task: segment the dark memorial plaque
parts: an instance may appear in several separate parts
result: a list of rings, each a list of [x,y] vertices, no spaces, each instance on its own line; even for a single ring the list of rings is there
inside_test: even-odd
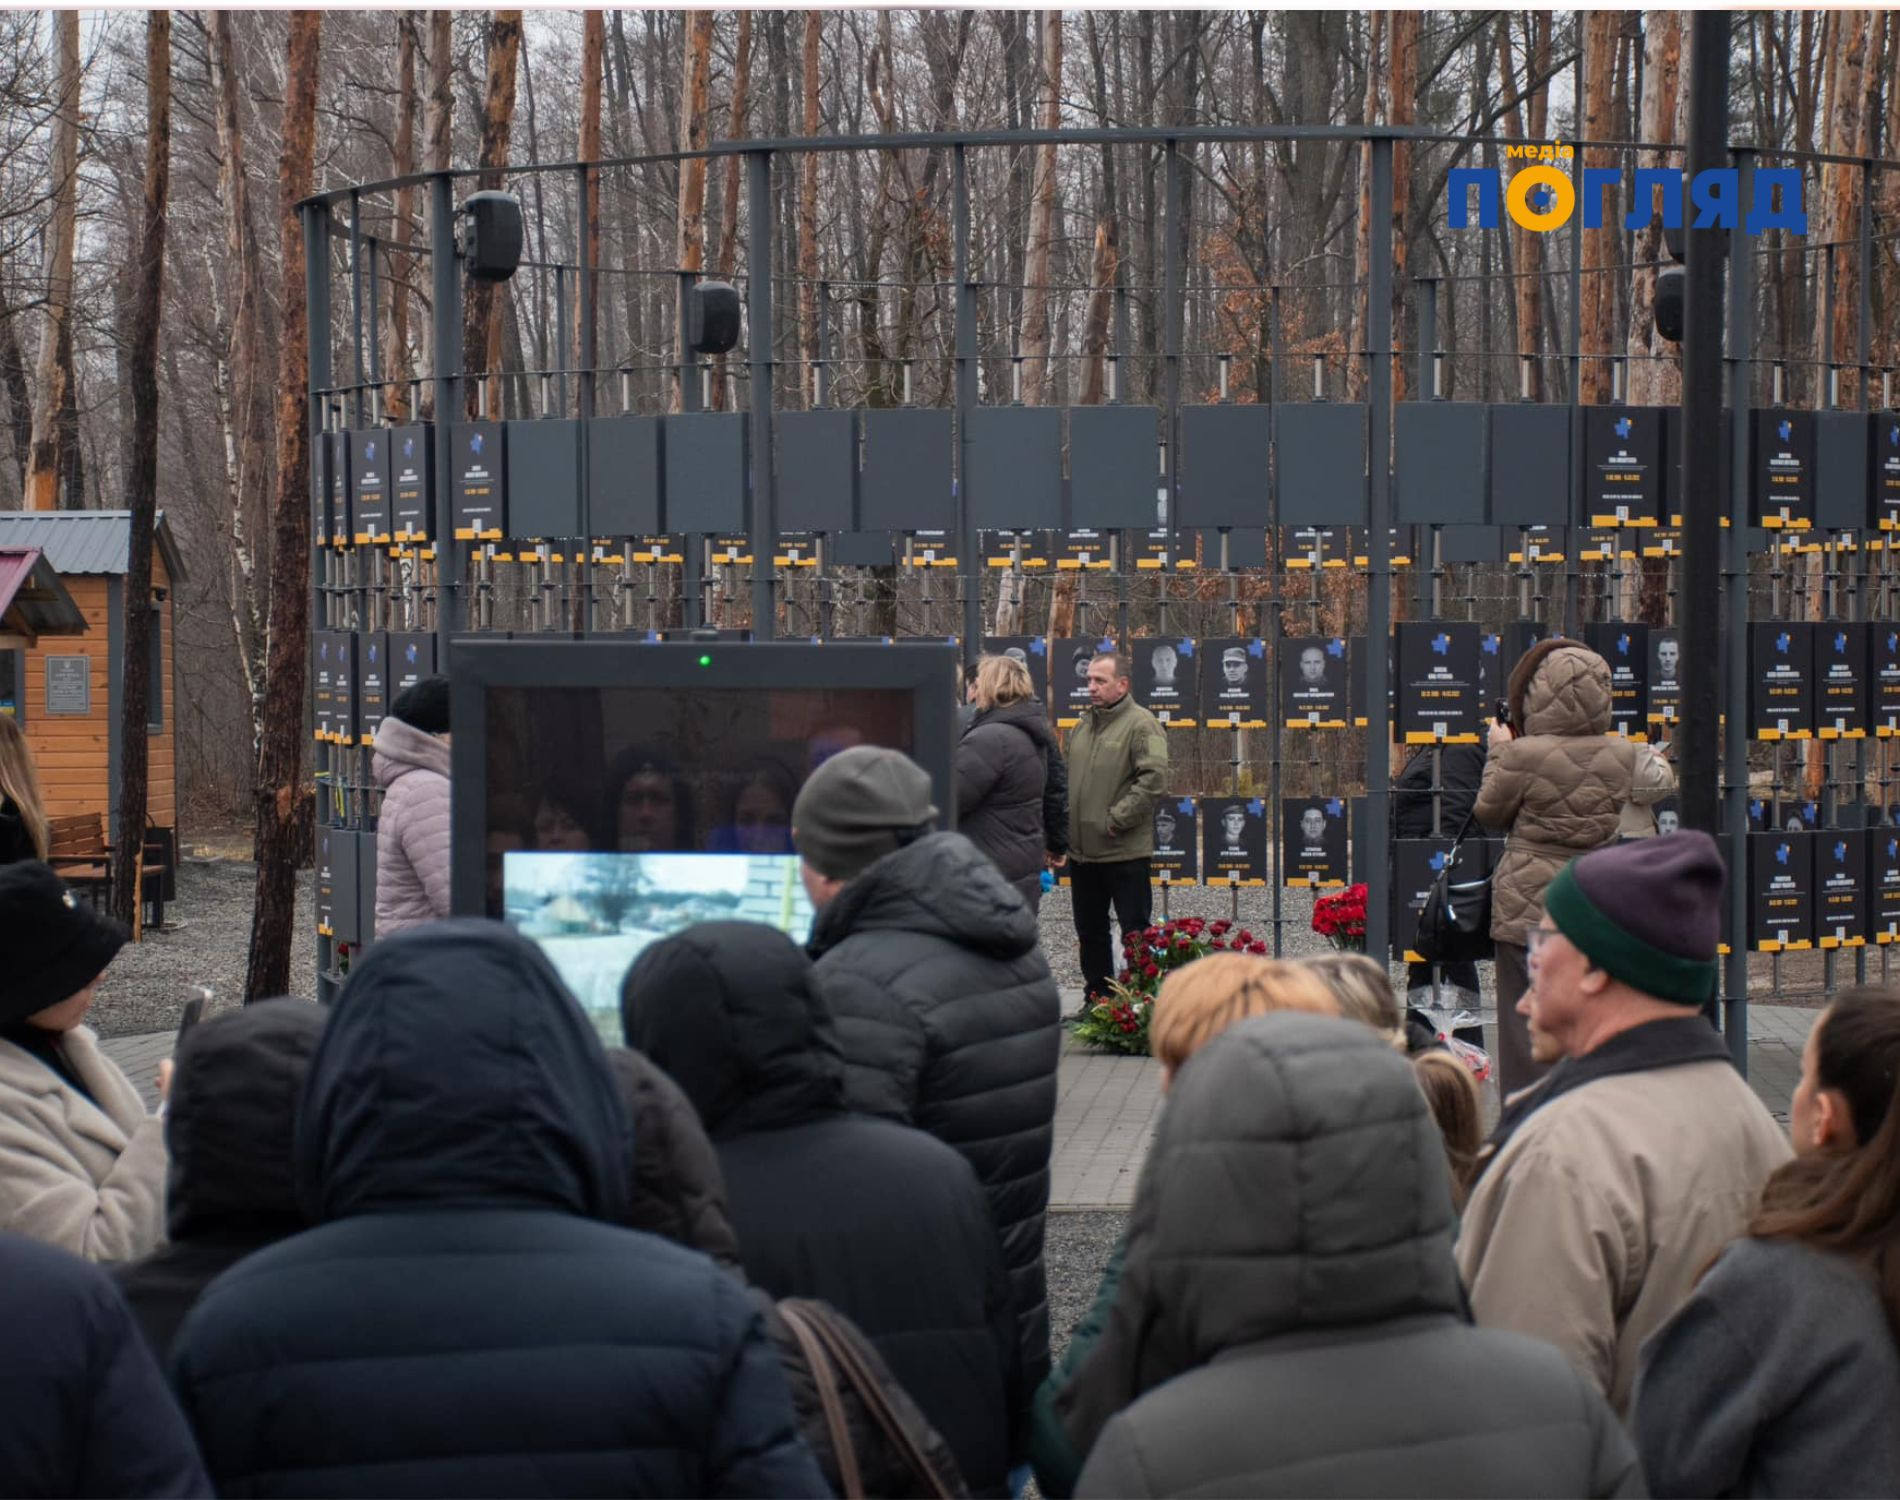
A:
[[[1495,712],[1495,705],[1503,696],[1508,677],[1509,668],[1504,659],[1503,637],[1501,632],[1484,629],[1480,636],[1480,690],[1483,711],[1487,724]]]
[[[624,415],[590,421],[587,438],[587,513],[585,529],[595,538],[631,538],[656,531],[664,524],[662,515],[664,488],[664,419],[656,416]]]
[[[1112,532],[1082,528],[1057,533],[1055,551],[1056,567],[1060,570],[1098,570],[1113,567]]]
[[[1390,947],[1393,957],[1420,962],[1414,947],[1419,919],[1433,884],[1449,858],[1454,842],[1455,830],[1438,839],[1399,839],[1391,842],[1394,880],[1391,892],[1391,918]]]
[[[637,535],[632,540],[629,554],[634,562],[679,564],[683,562],[687,541],[683,535],[676,534],[658,535]]]
[[[359,634],[357,652],[357,671],[359,718],[359,740],[365,744],[373,744],[375,732],[386,714],[389,700],[388,687],[388,669],[389,637],[387,632],[372,631]]]
[[[982,644],[983,654],[1011,657],[1028,670],[1035,696],[1047,705],[1049,685],[1047,639],[1040,636],[1009,636],[1005,637],[985,637]]]
[[[1262,800],[1236,796],[1202,798],[1202,883],[1208,885],[1235,885],[1258,886],[1266,884],[1267,859],[1265,809]]]
[[[1259,638],[1214,638],[1200,642],[1202,720],[1205,727],[1251,728],[1268,726],[1268,682],[1266,642]]]
[[[864,456],[860,485],[860,523],[866,530],[911,531],[950,527],[956,522],[953,480],[953,414],[949,409],[900,407],[864,410],[860,418],[863,434]]]
[[[1806,529],[1812,525],[1814,513],[1814,454],[1812,413],[1791,409],[1750,411],[1751,451],[1751,523],[1772,529]]]
[[[1340,637],[1306,636],[1282,639],[1278,656],[1282,721],[1287,729],[1347,728],[1351,706],[1350,694],[1351,682],[1347,642]]]
[[[352,515],[353,489],[350,479],[351,465],[351,445],[348,432],[336,431],[328,435],[331,451],[331,461],[329,473],[330,499],[331,544],[339,547],[351,545],[355,536]]]
[[[1138,571],[1194,570],[1198,565],[1195,550],[1195,533],[1191,529],[1179,531],[1164,527],[1129,533],[1128,550]]]
[[[1481,700],[1480,629],[1474,622],[1404,621],[1397,626],[1397,685],[1395,734],[1405,744],[1474,743],[1480,741],[1485,715]]]
[[[391,703],[407,688],[437,672],[435,635],[424,632],[391,632],[389,638],[388,679],[388,693]]]
[[[910,568],[956,567],[955,542],[950,532],[945,530],[923,530],[911,534],[906,540],[904,562]]]
[[[750,564],[753,560],[753,551],[749,535],[714,535],[709,542],[708,559],[712,565],[737,565]]]
[[[1608,528],[1593,528],[1580,533],[1578,556],[1580,561],[1613,562],[1622,557],[1633,557],[1637,555],[1636,544],[1632,536],[1626,536],[1621,530]]]
[[[332,729],[335,742],[345,746],[356,744],[358,735],[358,706],[356,671],[356,634],[349,632],[338,632],[332,635]]]
[[[1866,878],[1868,936],[1882,946],[1900,941],[1900,830],[1875,827],[1866,832],[1867,855]]]
[[[993,569],[1005,569],[1016,566],[1026,569],[1043,569],[1049,567],[1053,549],[1051,532],[1046,530],[990,531],[979,534],[979,551],[986,567]]]
[[[1815,733],[1821,739],[1860,738],[1868,733],[1870,628],[1865,622],[1823,622],[1813,626],[1814,658]]]
[[[312,507],[311,524],[313,545],[326,546],[332,542],[332,530],[334,449],[331,432],[320,432],[315,435],[311,448],[311,501]]]
[[[1814,836],[1808,833],[1772,832],[1749,835],[1749,946],[1758,951],[1772,952],[1809,949],[1813,946],[1814,910]]]
[[[1171,728],[1194,728],[1198,717],[1198,667],[1195,642],[1190,638],[1145,638],[1132,640],[1130,650],[1134,692],[1137,702],[1150,711],[1164,725]]]
[[[1592,622],[1585,627],[1585,643],[1606,660],[1611,672],[1612,722],[1614,732],[1627,738],[1647,739],[1648,627],[1641,623],[1613,622]]]
[[[1804,622],[1754,622],[1749,626],[1751,699],[1750,704],[1750,734],[1756,739],[1811,738],[1814,722],[1812,626]]]
[[[818,562],[818,538],[816,533],[805,531],[779,532],[774,542],[773,567],[815,567]]]
[[[1515,403],[1492,405],[1489,414],[1489,521],[1505,528],[1562,526],[1569,520],[1568,486],[1552,482],[1552,476],[1569,474],[1571,458],[1571,410],[1566,406]]]
[[[1289,570],[1324,568],[1344,568],[1351,564],[1350,538],[1348,528],[1341,526],[1319,527],[1302,527],[1282,528],[1285,565]]]
[[[1197,882],[1199,841],[1196,803],[1192,798],[1162,799],[1157,805],[1153,816],[1154,852],[1150,861],[1150,883],[1169,885],[1193,885]]]
[[[1566,528],[1559,526],[1540,526],[1519,528],[1514,537],[1507,539],[1507,560],[1513,563],[1533,566],[1560,564],[1565,561]]]
[[[1816,836],[1815,867],[1815,928],[1818,945],[1823,948],[1857,947],[1866,944],[1868,933],[1867,843],[1870,836],[1865,830],[1829,831]]]
[[[1889,412],[1874,416],[1873,512],[1879,530],[1886,531],[1900,530],[1900,414]]]
[[[395,541],[428,540],[433,534],[433,428],[427,425],[417,424],[390,429],[388,436],[392,454],[391,470],[393,475],[392,534]]]
[[[1660,409],[1590,405],[1584,409],[1586,516],[1594,527],[1645,527],[1658,525],[1661,518],[1662,488],[1663,417]]]
[[[505,443],[508,502],[505,510],[509,536],[517,540],[538,542],[575,537],[580,534],[581,434],[577,419],[544,419],[510,422]]]
[[[1111,638],[1090,636],[1055,638],[1050,643],[1049,680],[1049,711],[1057,717],[1058,724],[1065,727],[1075,724],[1091,703],[1087,678],[1089,666],[1096,655],[1117,650],[1116,642]]]
[[[1680,629],[1675,626],[1649,630],[1648,720],[1652,723],[1675,723],[1680,716],[1683,690],[1684,670]]]
[[[312,665],[313,713],[313,737],[319,741],[333,740],[336,732],[335,685],[337,654],[334,632],[313,632],[312,641],[314,659]]]
[[[1362,636],[1348,637],[1349,695],[1354,727],[1368,727],[1370,695],[1367,673],[1366,639]],[[1388,722],[1394,725],[1396,733],[1397,669],[1391,639],[1387,640],[1388,673]]]
[[[1350,844],[1346,803],[1337,797],[1288,798],[1282,802],[1281,876],[1286,886],[1339,887],[1349,882]]]
[[[1870,627],[1869,679],[1871,728],[1876,735],[1883,738],[1900,735],[1900,627],[1878,623]]]
[[[332,936],[335,895],[334,850],[339,840],[353,838],[353,834],[340,829],[319,825],[315,831],[315,912],[317,932],[324,936]]]
[[[338,942],[354,945],[361,941],[360,874],[362,841],[356,832],[340,828],[332,830],[331,865],[333,876],[332,886],[331,933]]]
[[[494,540],[505,536],[505,424],[497,422],[458,423],[451,426],[452,497],[454,538],[460,540]]]
[[[390,541],[390,435],[385,429],[350,432],[353,540],[360,546]]]

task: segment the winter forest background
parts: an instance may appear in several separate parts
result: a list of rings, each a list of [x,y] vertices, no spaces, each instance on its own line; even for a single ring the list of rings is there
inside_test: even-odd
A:
[[[1412,349],[1423,278],[1436,278],[1444,392],[1469,399],[1568,398],[1569,234],[1446,232],[1447,169],[1497,165],[1513,137],[1680,142],[1687,99],[1685,13],[988,11],[648,12],[173,12],[168,101],[148,89],[158,19],[139,12],[0,15],[0,506],[127,507],[147,472],[192,570],[176,610],[180,779],[188,817],[235,819],[252,812],[269,694],[272,552],[307,528],[303,443],[282,430],[304,343],[300,238],[289,205],[309,192],[426,169],[637,157],[728,138],[1096,126],[1411,123],[1464,139],[1400,148],[1393,199],[1397,342]],[[972,149],[972,245],[985,399],[1085,403],[1157,389],[1163,181],[1160,146]],[[1268,286],[1280,293],[1290,397],[1355,393],[1364,377],[1365,152],[1352,144],[1282,143],[1196,146],[1186,153],[1184,398],[1212,396],[1224,364],[1235,399],[1254,400],[1266,379]],[[949,402],[952,330],[948,153],[920,149],[780,158],[774,183],[780,403],[805,404],[823,332],[834,404],[876,404]],[[740,173],[737,163],[641,163],[598,173],[598,344],[603,408],[666,409],[677,267],[746,274]],[[1738,12],[1733,21],[1730,138],[1771,149],[1900,156],[1900,13]],[[502,371],[484,399],[507,416],[542,411],[542,371],[565,365],[557,265],[578,265],[577,173],[508,177],[495,178],[523,197],[533,267],[467,309],[469,365]],[[1764,239],[1756,348],[1786,360],[1793,400],[1812,402],[1823,341],[1828,242],[1854,240],[1860,214],[1858,169],[1808,166],[1809,237]],[[1582,399],[1610,399],[1613,356],[1627,356],[1632,400],[1675,400],[1672,351],[1651,341],[1649,302],[1660,234],[1623,231],[1619,217],[1582,236]],[[362,229],[380,239],[382,410],[410,413],[409,373],[427,367],[429,268],[402,247],[426,239],[424,192],[365,197]],[[1875,181],[1874,367],[1900,362],[1900,170]],[[1836,350],[1851,362],[1861,273],[1851,252],[1833,257]],[[713,404],[743,404],[738,360],[712,376]],[[332,335],[347,379],[350,299],[338,296]],[[169,182],[154,180],[152,142],[170,124]],[[1584,155],[1583,165],[1655,165],[1665,158]],[[162,280],[137,274],[150,243],[162,248]]]

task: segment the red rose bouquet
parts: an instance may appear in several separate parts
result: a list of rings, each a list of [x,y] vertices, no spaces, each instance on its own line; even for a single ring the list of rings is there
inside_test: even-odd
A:
[[[1230,921],[1183,917],[1123,935],[1123,967],[1110,985],[1110,995],[1091,1006],[1087,1015],[1074,1027],[1074,1036],[1091,1047],[1135,1055],[1149,1054],[1149,1033],[1155,999],[1167,974],[1211,952],[1226,951],[1266,955],[1269,947],[1244,928],[1236,929]]]
[[[1366,913],[1367,887],[1363,884],[1357,884],[1316,900],[1311,924],[1314,931],[1326,937],[1336,949],[1366,951]]]

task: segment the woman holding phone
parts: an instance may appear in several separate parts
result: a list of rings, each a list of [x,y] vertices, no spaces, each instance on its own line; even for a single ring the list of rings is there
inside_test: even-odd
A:
[[[127,938],[123,929],[79,901],[47,865],[31,860],[0,867],[0,948],[9,958],[0,969],[0,1227],[101,1263],[136,1259],[153,1249],[162,1234],[166,1154],[161,1121],[147,1113],[135,1087],[104,1054],[84,1021],[100,978]]]

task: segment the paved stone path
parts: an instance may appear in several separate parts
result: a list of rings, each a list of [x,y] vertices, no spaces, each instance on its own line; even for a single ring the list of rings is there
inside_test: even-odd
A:
[[[1162,1102],[1159,1065],[1153,1060],[1094,1053],[1069,1042],[1060,1060],[1052,1169],[1051,1207],[1057,1211],[1127,1209],[1132,1203],[1140,1168],[1152,1139]],[[1818,1010],[1756,1005],[1749,1012],[1749,1074],[1751,1086],[1779,1121],[1787,1122],[1790,1097],[1799,1079],[1801,1051]],[[161,1032],[111,1039],[102,1049],[121,1066],[149,1101],[154,1103],[157,1063],[171,1052],[172,1032]],[[1079,1003],[1079,991],[1064,994],[1065,1011],[1072,1012]]]

